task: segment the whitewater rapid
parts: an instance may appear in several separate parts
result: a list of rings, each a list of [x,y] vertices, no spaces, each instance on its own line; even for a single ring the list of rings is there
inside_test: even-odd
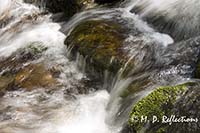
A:
[[[65,97],[65,92],[71,85],[80,82],[81,78],[85,78],[85,74],[78,70],[75,61],[71,61],[66,57],[67,49],[64,44],[66,36],[60,32],[60,25],[52,22],[49,15],[41,15],[42,10],[30,4],[26,4],[19,0],[0,0],[0,20],[5,21],[0,30],[0,57],[3,58],[8,57],[19,50],[21,48],[26,48],[31,43],[38,42],[48,48],[42,56],[42,57],[36,60],[32,61],[32,63],[38,63],[43,62],[47,67],[58,66],[62,73],[59,76],[58,80],[63,86],[50,93],[41,88],[28,92],[21,90],[19,90],[8,92],[0,99],[0,133],[28,133],[26,132],[34,133],[78,133],[82,132],[87,133],[117,133],[116,129],[113,128],[106,124],[105,120],[106,116],[106,106],[109,100],[109,93],[105,90],[99,91],[86,95],[80,95],[76,96],[76,99],[71,100]]]
[[[111,98],[109,93],[101,88],[97,91],[91,90],[88,95],[84,94],[76,95],[74,99],[69,99],[65,93],[74,84],[80,85],[80,81],[85,78],[88,78],[85,73],[78,68],[76,61],[72,61],[67,58],[67,53],[69,52],[64,44],[65,37],[67,36],[60,31],[61,27],[60,24],[52,22],[50,18],[52,14],[42,14],[42,9],[30,4],[26,4],[21,0],[0,0],[0,19],[1,23],[0,32],[0,58],[8,57],[22,48],[26,48],[31,43],[39,43],[48,48],[39,59],[34,60],[25,64],[26,65],[30,63],[43,63],[48,68],[59,66],[59,70],[61,73],[57,79],[62,86],[56,86],[53,91],[47,91],[43,88],[36,89],[29,92],[22,90],[18,90],[7,92],[0,100],[0,132],[5,133],[67,133],[119,133],[122,127],[118,125],[116,126],[110,122],[118,108],[118,102],[115,98],[118,97],[118,93],[122,88],[130,83],[129,79],[124,81],[119,79],[118,83],[114,84],[114,90],[110,92],[113,93]],[[156,32],[145,23],[137,16],[131,13],[127,9],[121,9],[101,10],[91,10],[77,14],[63,27],[66,27],[65,32],[70,32],[71,29],[85,19],[98,15],[102,18],[112,18],[112,14],[115,15],[115,11],[123,12],[122,13],[121,17],[125,18],[134,24],[136,24],[139,29],[147,34],[148,38],[158,41],[165,47],[169,44],[173,43],[173,39],[168,35]],[[108,113],[107,107],[109,102],[113,104],[114,104]],[[126,41],[130,41],[136,38],[130,35]],[[112,100],[116,100],[117,101],[113,103]]]

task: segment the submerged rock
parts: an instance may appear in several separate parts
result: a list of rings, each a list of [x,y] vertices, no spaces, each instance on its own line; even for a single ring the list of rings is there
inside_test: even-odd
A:
[[[3,74],[0,77],[0,90],[2,93],[6,91],[7,90],[14,90],[19,88],[23,88],[27,90],[31,90],[35,88],[44,88],[49,87],[56,84],[56,80],[51,72],[45,69],[45,67],[41,64],[31,64],[27,66],[24,66],[26,67],[20,66],[23,68],[8,70]]]
[[[44,66],[40,64],[31,64],[23,68],[18,72],[17,73],[15,77],[15,85],[21,88],[26,88],[28,90],[32,90],[34,88],[48,87],[53,85],[56,84],[56,80],[54,79],[52,74],[47,70],[46,70]]]
[[[38,42],[33,42],[29,44],[31,45],[27,45],[27,47],[19,49],[16,53],[13,53],[10,57],[4,58],[0,60],[0,90],[2,94],[7,90],[14,90],[19,88],[23,88],[29,90],[33,89],[34,88],[48,87],[54,84],[56,84],[56,80],[53,77],[54,74],[49,70],[45,69],[44,65],[40,64],[32,64],[31,61],[35,60],[40,58],[43,52],[47,50],[47,47],[43,46],[42,43]]]

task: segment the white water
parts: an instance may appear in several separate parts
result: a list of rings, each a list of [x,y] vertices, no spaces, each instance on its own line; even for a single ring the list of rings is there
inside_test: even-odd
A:
[[[8,106],[8,104],[11,108],[8,113],[3,114],[12,117],[12,120],[8,120],[0,123],[0,129],[1,133],[28,133],[26,132],[35,133],[67,133],[65,132],[74,133],[79,133],[83,132],[88,133],[116,133],[117,129],[108,126],[105,122],[106,112],[105,108],[109,99],[109,94],[105,91],[99,91],[95,93],[86,96],[82,95],[78,96],[78,99],[74,101],[69,101],[63,98],[63,94],[60,90],[52,95],[47,94],[42,90],[38,90],[31,92],[16,92],[8,93],[1,102],[1,107]],[[42,97],[47,100],[41,101],[38,100]]]
[[[69,100],[65,94],[65,91],[69,89],[67,88],[74,87],[73,84],[79,84],[80,80],[88,77],[76,67],[77,62],[71,61],[65,56],[67,52],[64,43],[65,35],[59,31],[61,25],[51,22],[50,15],[41,15],[40,9],[32,5],[25,4],[20,0],[0,0],[0,20],[9,20],[0,30],[0,57],[7,57],[11,55],[19,49],[27,46],[32,42],[40,42],[45,46],[49,48],[47,49],[41,58],[33,61],[30,63],[43,63],[46,67],[50,68],[55,66],[58,67],[61,73],[58,79],[61,86],[55,88],[56,90],[51,93],[46,92],[44,89],[39,88],[30,92],[20,91],[8,92],[4,97],[0,99],[0,111],[4,110],[2,115],[0,117],[0,132],[3,133],[66,133],[118,133],[121,125],[118,127],[113,126],[111,122],[118,108],[118,93],[133,80],[131,79],[118,79],[116,84],[113,86],[112,97],[104,90],[91,93],[87,95],[79,95],[75,97],[78,99]],[[116,11],[122,12],[120,16],[136,26],[140,31],[146,34],[140,38],[146,41],[154,41],[166,47],[169,44],[173,43],[173,39],[168,35],[156,32],[151,28],[136,15],[129,12],[128,8],[123,9],[101,10],[90,10],[76,15],[70,22],[66,24],[67,28],[64,30],[69,31],[80,22],[85,19],[94,17],[96,15],[103,19],[111,18],[115,15]],[[127,42],[139,39],[130,35],[126,40]],[[113,105],[108,113],[106,109],[108,103],[113,104]],[[132,54],[141,54],[133,49]]]
[[[198,0],[129,0],[131,1],[126,4],[127,8],[125,8],[129,11],[136,8],[136,11],[138,7],[139,8],[139,12],[137,12],[140,17],[142,18],[146,18],[151,17],[152,22],[155,18],[155,21],[158,21],[159,24],[159,19],[157,20],[157,17],[164,17],[165,21],[166,21],[165,24],[162,24],[163,28],[172,28],[167,30],[177,37],[182,36],[187,38],[195,36],[197,36],[199,31],[200,31],[200,23],[199,25],[200,17],[200,11],[199,13],[200,7],[200,1]],[[171,26],[170,23],[173,22]],[[170,27],[166,26],[170,25]]]
[[[118,129],[107,125],[105,121],[106,115],[106,106],[109,100],[109,95],[107,91],[100,91],[86,95],[82,95],[76,96],[78,99],[69,100],[65,94],[65,90],[74,86],[71,84],[79,84],[81,79],[86,78],[85,75],[76,68],[76,62],[71,61],[65,56],[67,52],[64,43],[65,35],[59,31],[61,25],[51,22],[49,15],[40,15],[40,9],[32,5],[25,4],[20,0],[0,0],[0,15],[2,20],[11,19],[0,30],[0,57],[7,57],[11,55],[21,48],[26,48],[31,42],[39,42],[48,48],[48,50],[44,52],[42,57],[36,60],[32,61],[32,63],[42,63],[49,68],[57,66],[61,72],[58,80],[61,85],[58,89],[55,85],[56,90],[51,93],[46,92],[45,90],[39,88],[30,92],[20,90],[18,91],[8,92],[0,99],[0,111],[2,112],[0,115],[0,133],[26,133],[28,132],[33,133],[82,133],[80,132],[89,133],[116,133]]]

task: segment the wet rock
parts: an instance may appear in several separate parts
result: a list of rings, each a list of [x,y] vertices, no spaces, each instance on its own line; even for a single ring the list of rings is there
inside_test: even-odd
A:
[[[152,86],[154,84],[150,77],[148,76],[150,75],[145,75],[145,76],[138,74],[140,75],[136,75],[133,77],[138,77],[134,79],[128,86],[129,87],[127,87],[120,93],[120,97],[124,99],[126,101],[125,99],[134,95],[139,92],[144,90],[150,86]]]
[[[11,89],[13,87],[14,83],[14,76],[11,74],[5,74],[1,76],[0,77],[0,96],[4,95],[5,91]]]
[[[30,64],[22,69],[18,72],[17,73],[15,77],[15,85],[20,87],[21,88],[26,88],[28,90],[32,90],[34,88],[48,87],[56,83],[56,81],[53,77],[51,73],[47,70],[46,70],[44,66],[39,64]]]
[[[69,18],[71,17],[76,13],[82,10],[93,7],[93,1],[91,0],[25,0],[25,2],[30,3],[32,3],[40,6],[44,8],[44,7],[49,11],[55,13],[64,12],[64,17]]]
[[[98,72],[103,72],[104,70],[108,70],[112,72],[117,72],[125,63],[128,59],[128,58],[124,52],[123,54],[123,42],[125,38],[122,34],[124,30],[119,24],[107,21],[101,20],[97,21],[93,20],[91,21],[87,21],[82,23],[75,28],[68,37],[65,41],[65,44],[69,47],[73,47],[72,52],[74,55],[78,52],[85,57],[87,57],[87,62],[91,64]]]
[[[175,132],[195,132],[200,132],[200,111],[199,113],[200,107],[200,95],[199,82],[197,82],[197,84],[188,90],[187,91],[184,96],[181,97],[179,101],[175,104],[173,111],[172,109],[173,114],[176,114],[176,117],[181,117],[186,116],[185,121],[186,119],[190,120],[188,122],[174,123],[170,126],[166,126],[165,129],[168,133]]]
[[[34,88],[48,87],[56,83],[56,81],[54,78],[55,75],[58,75],[58,73],[55,69],[49,70],[45,69],[45,66],[41,64],[35,64],[29,63],[32,61],[40,58],[41,57],[43,52],[47,50],[47,47],[46,47],[39,42],[32,42],[24,48],[22,48],[18,50],[9,57],[0,59],[0,91],[3,93],[8,90],[13,90],[17,89],[22,88],[29,90],[31,90]]]
[[[35,60],[41,57],[42,53],[46,51],[47,49],[47,47],[43,46],[41,42],[31,42],[27,47],[19,49],[17,52],[13,53],[10,57],[2,58],[0,60],[1,64],[0,62],[0,70],[1,72],[4,71],[8,70],[13,73],[14,73],[20,69],[24,64],[33,60]]]
[[[46,70],[44,66],[40,64],[31,64],[29,65],[14,71],[8,71],[2,75],[0,77],[0,91],[2,95],[3,95],[5,91],[18,89],[21,88],[28,90],[31,90],[35,88],[45,88],[50,87],[56,84],[57,83],[55,78],[54,78],[52,73],[48,70]]]
[[[147,96],[135,104],[132,109],[128,125],[129,125],[127,129],[127,127],[123,130],[128,130],[132,132],[137,132],[141,131],[146,132],[165,132],[169,133],[173,131],[170,129],[172,129],[177,132],[178,131],[184,131],[184,132],[188,131],[189,124],[190,123],[184,124],[188,126],[184,128],[186,130],[182,130],[182,126],[180,126],[184,123],[172,123],[172,125],[177,126],[177,128],[172,128],[172,126],[167,123],[163,123],[163,116],[167,116],[169,119],[172,115],[176,115],[180,117],[183,116],[188,116],[186,117],[192,116],[191,114],[192,110],[198,114],[197,109],[199,107],[198,104],[195,104],[194,101],[198,100],[198,95],[194,95],[194,93],[192,93],[191,89],[195,87],[197,84],[193,82],[189,82],[184,84],[173,86],[160,87],[155,90]],[[191,105],[196,107],[191,110],[187,110],[186,108],[182,109],[185,105],[189,106]],[[193,96],[193,102],[190,102],[190,104],[188,104],[191,99],[187,97],[192,95]],[[147,117],[149,121],[142,120],[143,115],[144,117],[147,116]],[[153,117],[156,116],[157,120],[157,121],[153,123]],[[186,113],[182,113],[182,115],[178,114],[177,112],[183,112],[184,109]],[[193,128],[192,132],[193,131],[196,131],[200,128]],[[199,115],[195,117],[199,118]],[[176,125],[179,125],[180,128]]]
[[[198,78],[199,80],[200,76],[200,63],[198,62],[196,66],[195,74],[195,78]]]
[[[96,3],[103,4],[116,2],[121,1],[119,0],[95,0]]]

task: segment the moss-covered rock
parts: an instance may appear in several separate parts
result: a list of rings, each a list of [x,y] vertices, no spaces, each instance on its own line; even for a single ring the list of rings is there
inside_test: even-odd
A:
[[[94,66],[97,71],[101,72],[105,70],[109,70],[111,72],[116,72],[127,62],[128,58],[126,54],[123,50],[123,46],[124,46],[123,42],[125,38],[123,34],[122,33],[126,30],[122,28],[122,26],[116,23],[108,21],[102,20],[92,20],[84,22],[83,22],[76,27],[75,28],[67,38],[65,42],[65,44],[69,47],[73,47],[72,52],[74,55],[78,52],[89,60],[86,61]]]
[[[130,114],[129,125],[131,127],[133,132],[137,132],[141,131],[144,126],[148,123],[149,125],[149,127],[147,128],[152,129],[153,127],[153,132],[162,132],[166,129],[162,128],[161,127],[162,123],[161,122],[163,116],[168,116],[172,115],[172,109],[173,109],[178,98],[180,98],[180,96],[183,96],[187,89],[189,85],[194,85],[191,83],[185,83],[187,84],[183,84],[175,86],[167,86],[158,88],[147,96],[134,105],[134,106]],[[159,122],[152,123],[153,116],[155,116],[157,117]],[[141,118],[147,116],[149,121],[141,121]]]
[[[186,133],[199,133],[200,131],[200,94],[200,86],[199,82],[194,86],[193,86],[189,89],[187,91],[184,96],[183,95],[175,105],[173,110],[173,114],[175,114],[177,118],[178,117],[186,116],[186,120],[188,119],[189,121],[188,122],[172,123],[172,124],[165,127],[167,133],[177,132]]]

